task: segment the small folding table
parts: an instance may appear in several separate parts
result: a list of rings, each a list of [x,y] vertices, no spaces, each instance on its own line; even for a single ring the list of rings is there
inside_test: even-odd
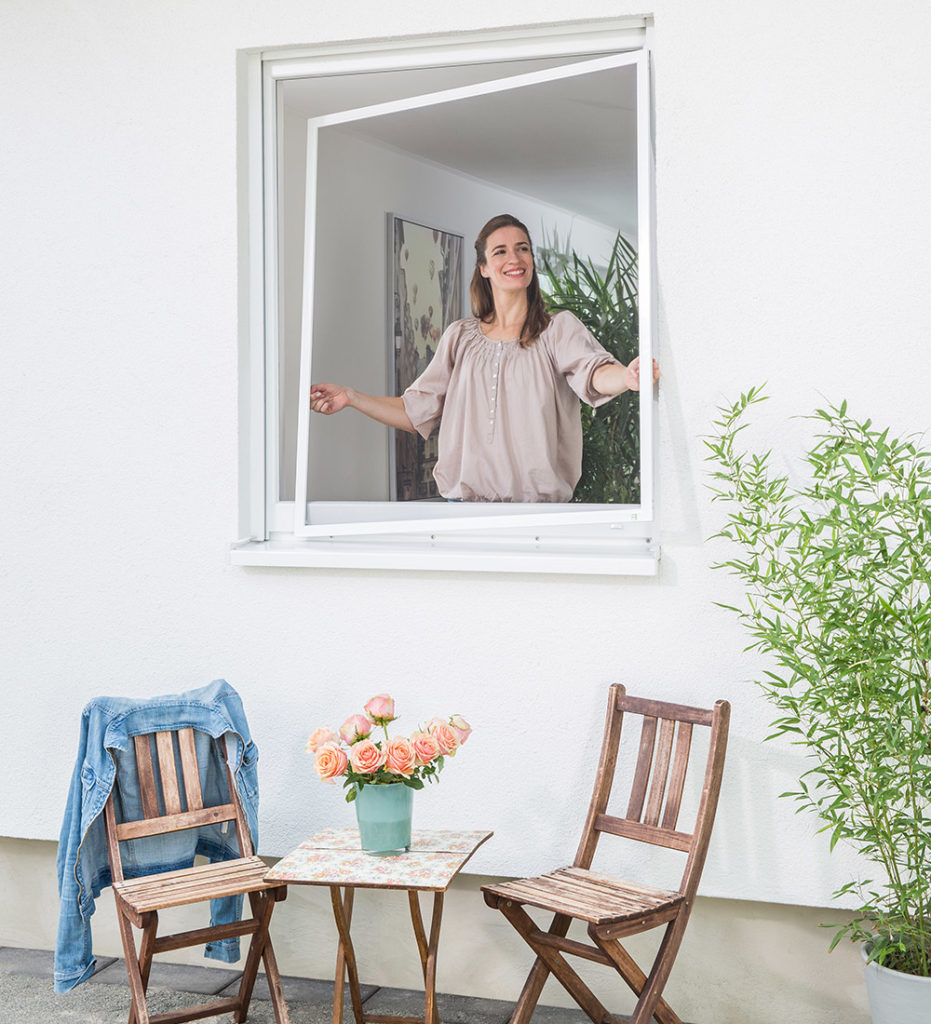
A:
[[[414,830],[409,852],[390,855],[372,855],[362,851],[357,828],[328,829],[312,836],[276,864],[266,875],[266,881],[329,886],[339,936],[334,991],[333,1024],[342,1024],[344,977],[348,975],[350,997],[356,1024],[410,1024],[421,1021],[425,1024],[440,1024],[436,1003],[436,960],[445,891],[478,847],[494,833],[480,831]],[[355,955],[350,935],[353,898],[355,888],[407,890],[414,933],[421,960],[425,986],[425,1010],[423,1018],[389,1015],[366,1014],[363,1009]],[[429,936],[425,932],[419,897],[421,891],[434,893],[433,908]]]

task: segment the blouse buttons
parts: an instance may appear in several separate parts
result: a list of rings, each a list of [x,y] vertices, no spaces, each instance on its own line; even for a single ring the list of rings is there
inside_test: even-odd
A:
[[[494,359],[492,365],[490,396],[489,423],[488,440],[490,442],[494,440],[494,431],[496,410],[497,388],[497,380],[503,348],[503,342],[496,342]]]

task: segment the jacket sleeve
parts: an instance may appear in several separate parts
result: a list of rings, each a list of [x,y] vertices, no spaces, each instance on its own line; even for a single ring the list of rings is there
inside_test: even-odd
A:
[[[56,862],[60,903],[59,918],[54,959],[54,992],[60,993],[68,992],[92,974],[96,965],[92,952],[90,923],[81,910],[81,891],[75,872],[82,836],[81,810],[83,801],[83,771],[87,746],[88,717],[85,711],[82,721],[77,760],[72,775],[59,842]]]

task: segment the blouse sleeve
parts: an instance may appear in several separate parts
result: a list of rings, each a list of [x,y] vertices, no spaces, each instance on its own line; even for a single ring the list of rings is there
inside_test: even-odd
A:
[[[437,343],[437,349],[431,361],[423,372],[403,393],[402,398],[405,410],[412,425],[422,437],[428,438],[441,417],[450,380],[455,362],[455,349],[454,340],[458,335],[458,329],[461,322],[457,321],[448,327]]]
[[[595,372],[600,366],[619,363],[614,357],[606,351],[581,322],[570,311],[561,311],[552,318],[550,325],[551,352],[557,369],[565,378],[568,384],[581,400],[594,407],[600,406],[610,400],[612,396],[602,394],[593,387],[592,379]]]

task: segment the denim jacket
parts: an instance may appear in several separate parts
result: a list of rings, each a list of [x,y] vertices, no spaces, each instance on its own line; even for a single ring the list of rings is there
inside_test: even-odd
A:
[[[111,884],[103,811],[119,771],[118,794],[126,820],[141,816],[132,737],[150,731],[194,727],[205,802],[227,802],[225,768],[210,737],[225,737],[227,754],[253,841],[257,847],[257,749],[252,741],[239,696],[225,680],[217,680],[204,687],[175,695],[146,699],[103,697],[92,700],[83,710],[79,747],[59,841],[57,867],[61,903],[54,966],[54,991],[67,992],[92,975],[96,962],[92,952],[90,921],[100,889]],[[197,853],[214,862],[240,856],[235,827],[230,822],[175,833],[122,842],[121,846],[124,874],[127,878],[190,867]],[[240,919],[242,895],[214,900],[211,905],[211,925]],[[228,962],[239,960],[239,938],[235,937],[207,944],[204,955]]]

